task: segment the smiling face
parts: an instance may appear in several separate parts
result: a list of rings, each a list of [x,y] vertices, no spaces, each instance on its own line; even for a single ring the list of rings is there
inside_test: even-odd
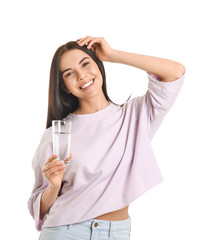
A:
[[[66,52],[61,56],[60,63],[60,69],[63,78],[64,84],[68,93],[70,92],[74,95],[80,100],[90,98],[95,96],[98,94],[102,94],[102,87],[103,81],[101,73],[95,61],[87,54],[85,52],[78,49],[73,49]],[[86,88],[84,87],[87,83]]]

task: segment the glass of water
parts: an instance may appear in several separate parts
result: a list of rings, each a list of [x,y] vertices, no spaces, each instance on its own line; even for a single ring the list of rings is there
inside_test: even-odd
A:
[[[72,121],[70,120],[53,120],[52,123],[52,127],[53,145],[53,154],[58,155],[58,158],[55,160],[64,160],[67,158],[69,158],[70,153],[71,135]]]

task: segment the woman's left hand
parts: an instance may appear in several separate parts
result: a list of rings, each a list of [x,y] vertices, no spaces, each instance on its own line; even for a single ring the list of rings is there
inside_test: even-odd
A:
[[[111,56],[114,49],[112,49],[103,37],[99,37],[85,36],[87,37],[77,39],[77,44],[78,42],[79,46],[83,46],[83,45],[87,44],[87,48],[92,50],[96,55],[100,61],[111,61]]]

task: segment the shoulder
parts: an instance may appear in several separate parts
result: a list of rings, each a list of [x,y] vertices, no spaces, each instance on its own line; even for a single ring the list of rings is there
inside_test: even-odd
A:
[[[138,96],[131,98],[131,99],[123,104],[122,108],[126,110],[131,109],[129,108],[134,108],[138,107],[141,103],[141,100],[142,96]]]
[[[40,145],[42,145],[44,143],[48,142],[52,140],[52,127],[47,128],[43,133],[42,133],[40,141]]]

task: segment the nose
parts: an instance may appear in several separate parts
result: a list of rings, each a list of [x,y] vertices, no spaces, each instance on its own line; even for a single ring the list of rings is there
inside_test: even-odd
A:
[[[85,78],[86,74],[87,73],[83,70],[79,70],[78,73],[78,80],[83,80]]]

